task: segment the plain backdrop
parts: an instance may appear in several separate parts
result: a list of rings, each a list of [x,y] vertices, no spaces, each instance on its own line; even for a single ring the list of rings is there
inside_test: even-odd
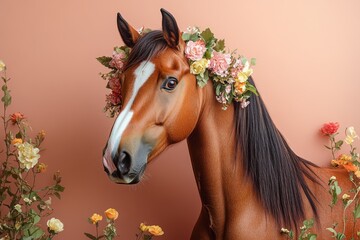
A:
[[[43,176],[44,183],[50,179],[52,172],[60,169],[66,189],[61,200],[53,200],[54,215],[65,223],[65,231],[55,239],[85,239],[83,232],[94,232],[94,227],[86,221],[94,212],[101,213],[109,207],[116,208],[120,214],[117,224],[120,239],[134,239],[139,223],[158,224],[163,227],[166,234],[158,239],[184,240],[189,238],[200,209],[200,202],[185,141],[169,148],[148,168],[144,181],[134,186],[117,185],[109,181],[102,168],[102,151],[113,122],[102,113],[106,93],[105,82],[99,76],[99,72],[107,70],[94,60],[97,56],[111,55],[113,46],[122,44],[116,26],[116,13],[120,12],[136,28],[143,26],[154,29],[161,29],[161,6],[174,14],[181,29],[195,25],[203,29],[209,26],[218,38],[225,38],[228,49],[236,49],[245,56],[257,58],[257,65],[253,76],[275,122],[294,150],[301,156],[322,166],[328,166],[331,154],[322,146],[328,142],[318,131],[324,122],[339,121],[342,133],[347,126],[354,126],[360,133],[360,66],[360,1],[312,0],[295,1],[275,0],[270,1],[214,0],[185,0],[181,1],[149,0],[128,1],[124,0],[66,0],[58,1],[38,0],[26,1],[0,0],[0,58],[8,65],[8,74],[12,79],[10,86],[14,100],[10,112],[21,111],[29,119],[35,134],[43,128],[47,134],[41,160],[49,165],[47,174]]]

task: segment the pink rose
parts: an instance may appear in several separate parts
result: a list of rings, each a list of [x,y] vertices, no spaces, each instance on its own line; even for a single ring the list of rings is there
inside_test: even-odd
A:
[[[206,49],[204,41],[200,40],[195,41],[197,42],[189,41],[187,42],[185,50],[185,56],[189,59],[195,61],[202,59],[203,56],[206,51]]]
[[[321,129],[321,132],[325,135],[330,135],[334,134],[338,131],[339,127],[339,123],[337,122],[328,122],[330,123],[325,123]]]
[[[231,69],[231,73],[230,71],[231,76],[235,78],[235,76],[236,78],[238,74],[244,67],[240,59],[237,59],[234,64],[232,68]]]
[[[230,65],[231,61],[231,55],[229,54],[225,54],[218,52],[214,51],[213,53],[213,57],[210,59],[210,63],[209,68],[214,73],[217,75],[224,77],[225,76],[228,74],[228,71],[227,71]]]
[[[120,94],[121,90],[120,79],[116,77],[111,77],[113,78],[110,78],[109,82],[109,86],[112,91]]]
[[[126,54],[123,52],[118,53],[114,51],[113,54],[112,59],[109,64],[110,64],[110,66],[115,68],[119,70],[122,70],[124,66],[124,63],[126,58]]]
[[[226,104],[227,102],[226,98],[224,94],[224,92],[222,92],[221,95],[217,95],[216,98],[216,99],[219,103]]]
[[[106,96],[106,101],[112,105],[116,105],[120,104],[121,100],[120,95],[118,93],[114,92],[111,93],[107,95]]]
[[[225,87],[225,91],[228,95],[231,91],[232,89],[232,86],[230,84]]]

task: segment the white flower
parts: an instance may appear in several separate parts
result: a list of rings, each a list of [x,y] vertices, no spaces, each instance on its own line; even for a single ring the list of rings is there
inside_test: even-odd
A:
[[[5,71],[6,66],[4,62],[0,60],[0,71],[1,73],[4,69]]]
[[[51,219],[47,221],[47,225],[50,231],[53,231],[54,233],[58,233],[64,230],[64,225],[60,220],[55,218],[51,218]]]
[[[20,213],[22,212],[22,208],[20,204],[16,204],[14,207],[14,209]]]
[[[360,137],[356,134],[354,127],[350,126],[352,127],[348,127],[346,130],[346,137],[344,141],[348,144],[350,145],[351,144],[354,142],[355,138],[356,138]]]
[[[330,177],[329,181],[330,180],[331,181],[335,181],[337,179],[335,178],[337,177],[334,176]]]
[[[189,28],[188,26],[185,32],[185,33],[192,34],[199,33],[200,31],[198,27],[193,27],[189,26]]]
[[[347,200],[350,199],[350,195],[346,194],[343,194],[342,198],[343,200]]]
[[[25,203],[31,204],[32,202],[33,201],[28,198],[25,198],[23,199]]]
[[[23,142],[25,143],[19,144],[17,145],[18,151],[18,159],[20,163],[20,167],[22,168],[26,168],[28,170],[34,167],[38,162],[38,160],[40,157],[39,153],[39,149],[35,147],[31,144],[27,142]]]

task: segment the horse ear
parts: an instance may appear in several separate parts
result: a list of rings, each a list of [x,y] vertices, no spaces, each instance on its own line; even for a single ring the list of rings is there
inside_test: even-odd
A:
[[[172,48],[177,48],[179,44],[180,32],[175,19],[172,14],[165,10],[166,9],[161,8],[162,20],[162,28],[164,37],[168,45]]]
[[[129,47],[132,48],[135,44],[138,39],[139,39],[140,35],[132,26],[128,24],[126,20],[122,17],[120,13],[118,13],[117,16],[117,24],[118,30],[124,43]]]

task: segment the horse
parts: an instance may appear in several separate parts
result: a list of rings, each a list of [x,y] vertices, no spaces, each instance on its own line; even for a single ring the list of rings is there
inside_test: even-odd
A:
[[[294,230],[295,237],[299,235],[299,229],[305,219],[314,219],[313,231],[317,234],[318,239],[330,239],[334,234],[324,228],[330,227],[354,237],[354,229],[359,230],[358,224],[355,227],[350,209],[346,216],[348,220],[343,226],[343,210],[341,206],[328,207],[332,197],[328,192],[328,181],[332,176],[336,177],[344,193],[352,187],[348,174],[344,169],[321,168],[295,154],[273,122],[259,93],[250,97],[250,105],[245,108],[235,100],[225,111],[216,99],[213,82],[209,80],[203,88],[197,86],[195,76],[190,71],[188,60],[184,54],[185,44],[174,16],[162,8],[162,30],[153,30],[141,36],[118,12],[117,19],[118,30],[125,45],[131,49],[124,71],[120,78],[123,107],[115,121],[103,152],[103,162],[104,168],[110,179],[116,183],[125,184],[135,184],[140,181],[148,164],[170,145],[187,139],[192,166],[202,204],[201,211],[190,238],[194,240],[220,239],[224,240],[245,239],[289,239],[288,235],[281,233],[281,227]],[[254,79],[250,75],[249,82],[255,86]],[[340,223],[336,228],[333,223]]]

